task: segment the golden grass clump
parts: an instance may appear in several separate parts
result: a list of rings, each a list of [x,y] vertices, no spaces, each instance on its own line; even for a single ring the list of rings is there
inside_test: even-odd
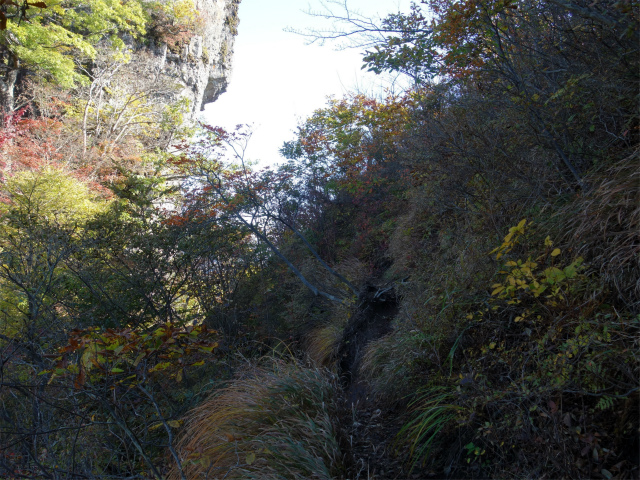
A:
[[[331,368],[335,367],[339,350],[342,340],[344,330],[352,314],[355,304],[350,302],[325,306],[327,310],[325,315],[313,319],[309,322],[311,326],[303,335],[305,348],[305,352],[310,360],[316,365]],[[367,275],[366,265],[355,257],[347,257],[334,267],[355,285],[359,286],[365,282]],[[324,272],[324,284],[335,283],[335,279]]]
[[[232,479],[309,479],[328,480],[340,477],[343,470],[343,456],[339,444],[337,427],[334,423],[336,408],[334,394],[338,390],[337,377],[325,370],[304,367],[295,363],[274,360],[268,368],[258,368],[247,378],[237,380],[230,386],[217,393],[189,414],[178,447],[184,475],[189,479],[219,478]],[[180,479],[179,468],[174,465],[169,479]]]
[[[346,315],[342,321],[332,319],[324,325],[311,331],[306,337],[306,352],[310,360],[317,365],[331,368],[335,364],[343,334],[343,331],[348,319]]]

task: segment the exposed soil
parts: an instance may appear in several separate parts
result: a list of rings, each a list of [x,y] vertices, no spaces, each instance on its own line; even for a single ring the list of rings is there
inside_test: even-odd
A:
[[[345,429],[352,460],[350,479],[389,480],[434,478],[427,472],[415,471],[410,474],[403,457],[396,454],[395,439],[404,422],[402,412],[395,411],[387,406],[378,404],[371,394],[369,385],[359,374],[359,368],[365,348],[369,342],[376,340],[391,332],[391,323],[398,311],[398,301],[392,288],[385,289],[370,285],[362,293],[359,300],[360,307],[351,319],[345,329],[339,354],[342,379],[345,396],[345,403],[340,420]]]

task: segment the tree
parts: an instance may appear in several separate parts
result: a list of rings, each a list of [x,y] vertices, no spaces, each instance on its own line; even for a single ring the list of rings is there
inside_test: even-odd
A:
[[[96,44],[107,38],[115,49],[121,49],[124,45],[121,35],[137,36],[145,33],[146,18],[141,3],[136,0],[122,3],[116,0],[91,0],[88,4],[79,0],[68,0],[57,4],[48,5],[44,2],[25,3],[6,2],[2,5],[4,18],[0,36],[0,105],[5,113],[15,110],[15,93],[19,78],[29,72],[37,73],[67,88],[87,82],[87,78],[75,68],[74,56],[89,61],[96,57]]]
[[[155,150],[164,150],[177,138],[185,134],[184,116],[189,109],[188,100],[183,98],[171,101],[177,90],[175,82],[163,73],[152,55],[141,52],[137,53],[135,62],[128,53],[108,51],[98,53],[90,67],[79,65],[78,70],[85,74],[90,84],[76,87],[73,100],[66,110],[65,120],[69,123],[75,122],[82,135],[82,151],[77,153],[79,163],[101,164],[108,169],[108,160],[115,160],[122,165],[128,165],[134,170],[140,167],[141,157],[150,157]]]
[[[216,346],[217,335],[202,324],[205,316],[189,291],[191,278],[199,268],[179,226],[159,221],[162,208],[153,202],[166,200],[172,189],[164,187],[158,178],[131,177],[114,188],[118,196],[107,201],[64,170],[43,167],[38,170],[22,170],[5,178],[0,238],[0,475],[46,478],[104,473],[115,460],[119,472],[139,472],[141,460],[154,478],[161,478],[159,455],[173,444],[173,432],[179,425],[178,419],[200,394],[191,389],[194,381],[209,382],[216,369],[210,364],[207,379],[202,380],[192,367],[202,366]],[[92,446],[90,455],[80,455],[79,448],[83,438],[104,438]]]
[[[338,237],[349,246],[351,252],[369,250],[369,259],[374,262],[376,246],[384,242],[384,235],[380,226],[392,218],[397,204],[394,200],[402,196],[407,172],[398,155],[407,133],[414,101],[411,95],[393,96],[378,100],[361,95],[349,95],[342,99],[330,101],[326,107],[317,110],[297,130],[295,140],[286,143],[281,152],[289,161],[285,168],[293,176],[300,213],[326,258],[331,258],[339,252],[335,242]],[[356,227],[354,232],[338,226],[339,221],[347,219]],[[374,237],[381,241],[371,242]]]
[[[249,230],[258,240],[262,242],[299,278],[302,283],[314,293],[335,302],[344,303],[345,299],[313,284],[303,274],[282,252],[270,238],[270,230],[273,226],[273,222],[287,228],[303,242],[307,251],[311,253],[324,269],[337,279],[353,294],[358,295],[358,291],[349,281],[325,262],[290,218],[286,218],[283,210],[284,204],[282,194],[286,195],[288,182],[292,176],[284,171],[276,172],[266,169],[261,172],[254,172],[249,169],[244,160],[244,153],[250,134],[240,131],[229,133],[218,127],[204,126],[200,138],[193,146],[185,147],[186,152],[174,162],[178,166],[196,183],[191,194],[190,207],[184,215],[188,218],[203,218],[213,222],[218,216],[231,217]],[[230,156],[231,162],[224,160]]]
[[[1,260],[0,275],[5,293],[4,320],[7,324],[8,331],[13,331],[24,343],[37,345],[42,336],[42,332],[52,328],[67,315],[64,308],[64,297],[70,293],[64,288],[68,275],[64,263],[72,254],[88,220],[104,209],[105,203],[91,193],[87,186],[60,170],[45,168],[39,171],[23,171],[7,179],[4,188],[4,203],[1,207],[2,220],[0,235]],[[6,303],[7,298],[13,299]]]
[[[37,170],[19,172],[7,178],[3,187],[3,202],[0,207],[0,328],[0,342],[2,390],[7,391],[0,414],[4,432],[19,432],[15,449],[22,451],[25,456],[37,458],[40,448],[47,448],[42,432],[47,431],[51,417],[45,393],[47,381],[37,373],[48,367],[47,356],[63,341],[65,329],[74,328],[75,312],[74,308],[79,286],[65,264],[76,250],[80,239],[84,234],[87,221],[103,209],[106,203],[95,196],[86,185],[63,171],[51,168]],[[2,451],[7,447],[3,440]]]
[[[600,153],[613,143],[628,149],[637,139],[630,139],[638,117],[629,99],[637,97],[638,43],[637,13],[630,2],[599,2],[551,0],[544,2],[528,1],[428,0],[412,6],[408,13],[393,14],[381,21],[366,20],[350,11],[346,2],[327,2],[327,6],[341,5],[343,13],[336,13],[331,9],[318,15],[347,26],[344,30],[311,32],[312,39],[351,38],[354,43],[368,48],[363,65],[376,72],[398,71],[408,74],[419,83],[448,82],[455,88],[471,84],[488,97],[502,97],[504,105],[526,119],[526,128],[534,133],[537,142],[556,154],[557,161],[552,164],[569,185],[583,187],[583,175],[597,160]]]

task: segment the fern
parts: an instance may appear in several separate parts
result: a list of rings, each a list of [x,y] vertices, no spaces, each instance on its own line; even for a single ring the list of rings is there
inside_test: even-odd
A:
[[[604,397],[601,397],[596,406],[596,408],[603,411],[612,408],[613,404],[613,400],[612,398],[607,396],[602,396]]]

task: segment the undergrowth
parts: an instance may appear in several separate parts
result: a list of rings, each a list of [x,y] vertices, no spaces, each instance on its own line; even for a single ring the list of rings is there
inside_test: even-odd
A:
[[[280,360],[268,360],[266,365],[253,368],[239,379],[204,402],[188,416],[178,448],[182,461],[182,469],[187,478],[270,479],[284,478],[295,479],[334,479],[343,476],[344,461],[339,439],[339,426],[335,424],[337,381],[336,376],[323,369],[305,367],[297,363]],[[170,478],[180,478],[178,469],[174,468]]]
[[[465,477],[542,475],[575,478],[622,475],[632,469],[632,448],[637,448],[639,352],[638,335],[640,316],[618,309],[601,276],[580,257],[556,247],[548,235],[545,239],[530,221],[522,220],[493,252],[500,267],[492,282],[473,296],[443,295],[428,323],[397,321],[394,333],[370,345],[362,367],[384,398],[398,400],[398,390],[385,388],[387,381],[404,387],[399,392],[407,392],[423,383],[411,400],[412,417],[398,435],[398,441],[410,446],[410,465],[431,464],[434,470]],[[455,440],[462,448],[446,450],[441,443]],[[439,329],[443,324],[455,334],[444,335]]]

